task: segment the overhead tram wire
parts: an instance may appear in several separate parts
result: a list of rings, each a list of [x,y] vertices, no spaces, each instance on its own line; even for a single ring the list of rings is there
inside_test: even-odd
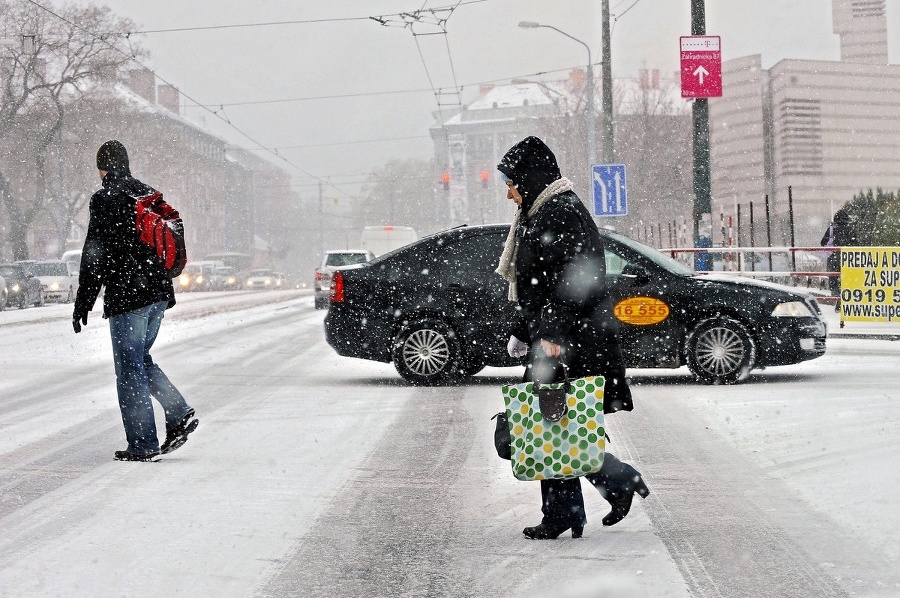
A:
[[[616,16],[614,20],[617,20],[621,18],[626,14],[639,3],[642,1],[640,0],[635,0],[630,6],[621,13],[617,15]]]
[[[457,8],[462,4],[464,0],[459,0],[451,7],[445,7],[426,9],[428,0],[425,0],[420,10],[409,13],[399,13],[399,19],[391,19],[384,15],[371,18],[382,25],[408,28],[413,36],[419,56],[435,98],[440,118],[441,127],[444,128],[444,108],[446,104],[441,99],[443,88],[436,87],[426,61],[418,37],[424,35],[443,35],[445,40],[454,88],[451,93],[456,96],[455,106],[461,106],[461,96],[462,90],[458,85],[447,35],[446,24]],[[438,31],[423,33],[417,33],[414,26],[423,24],[436,27]],[[465,4],[475,4],[477,0],[471,0]]]
[[[35,0],[24,0],[27,2],[81,31],[142,67],[150,71],[165,84],[175,87],[172,83],[145,65],[132,53],[126,52],[115,44],[110,42],[101,35],[88,30],[58,14],[52,10],[42,5]],[[204,108],[208,112],[224,122],[242,136],[261,148],[265,148],[264,145],[236,126],[226,117],[219,115],[217,111],[212,110],[199,102],[186,93],[179,89],[179,93],[193,103]],[[306,176],[330,186],[339,192],[351,195],[348,191],[337,187],[328,180],[310,173],[279,154],[277,151],[270,151],[270,153]]]
[[[421,88],[413,90],[403,90],[376,92],[363,92],[356,94],[340,94],[325,96],[313,96],[294,98],[287,98],[225,103],[197,104],[189,108],[195,108],[245,106],[308,101],[330,99],[342,99],[378,95],[434,92],[433,88]],[[566,67],[564,68],[541,71],[510,77],[506,77],[464,84],[459,87],[460,91],[469,87],[476,87],[490,84],[501,83],[507,81],[558,73],[569,71],[577,67]],[[601,63],[596,61],[595,65]]]
[[[642,0],[635,0],[632,4],[621,13],[612,15],[612,21],[613,19],[612,28],[610,35],[614,32],[615,27],[619,20],[640,2]],[[624,2],[628,0],[622,0],[615,6],[617,7],[624,3]]]
[[[338,142],[284,146],[268,148],[247,148],[245,151],[276,150],[299,149],[347,145],[352,145],[370,143],[376,143],[394,141],[400,141],[430,138],[430,135],[418,135],[414,136],[398,137]]]
[[[306,19],[279,21],[217,25],[139,30],[128,32],[124,35],[177,33],[184,32],[219,30],[242,28],[281,26],[341,22],[362,21],[374,19],[370,16],[362,16],[358,17],[341,17],[317,19]],[[489,0],[464,0],[455,4],[453,8],[463,5],[476,4],[491,1]],[[412,14],[418,11],[385,14],[378,18],[400,17],[404,15]],[[450,7],[442,7],[429,10],[442,10]]]
[[[421,135],[417,136],[397,137],[327,143],[271,147],[241,148],[234,148],[234,151],[272,151],[344,145],[350,145],[366,143],[374,143],[390,141],[399,141],[430,138],[430,135]],[[460,85],[460,90],[470,87],[476,87],[513,80],[521,79],[569,71],[575,67],[567,67],[559,69],[540,71],[514,77],[507,77]],[[240,105],[246,105],[265,104],[275,102],[286,102],[316,99],[323,99],[329,96],[275,100],[266,100],[234,103],[212,104],[206,106],[217,106],[221,108]],[[431,90],[424,88],[420,91],[426,92]],[[349,94],[339,97],[348,97],[355,94]],[[382,93],[394,93],[392,92],[378,92]],[[205,107],[197,105],[192,107]]]
[[[305,97],[265,100],[226,103],[216,104],[208,104],[212,106],[229,107],[270,104],[309,101],[332,99],[341,99],[361,97],[368,97],[382,95],[390,95],[410,93],[422,93],[432,91],[431,89],[425,88],[401,90],[375,92],[366,92]]]

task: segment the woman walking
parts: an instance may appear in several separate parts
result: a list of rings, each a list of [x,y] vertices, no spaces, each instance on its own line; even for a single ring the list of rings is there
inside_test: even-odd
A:
[[[561,378],[564,365],[570,378],[598,375],[605,377],[604,413],[633,409],[631,393],[625,377],[624,359],[618,344],[616,322],[605,286],[605,261],[601,237],[596,225],[567,178],[562,177],[554,153],[538,137],[528,137],[509,149],[498,166],[508,186],[508,197],[519,206],[497,270],[509,283],[509,299],[518,303],[522,319],[512,332],[509,347],[510,354],[519,354],[530,346],[525,381],[538,380],[542,383],[550,383]],[[530,539],[553,539],[571,528],[573,538],[581,536],[586,519],[580,479],[541,480],[543,519],[539,525],[525,528],[522,533]],[[629,512],[634,493],[646,498],[649,491],[639,472],[607,451],[601,471],[585,476],[613,507],[602,523],[609,526],[620,522]]]

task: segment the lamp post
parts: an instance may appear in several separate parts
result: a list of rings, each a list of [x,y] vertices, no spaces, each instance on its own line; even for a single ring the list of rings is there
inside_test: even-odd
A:
[[[588,168],[592,167],[596,160],[596,115],[594,99],[594,88],[592,54],[589,46],[584,42],[553,26],[527,21],[521,21],[518,26],[525,29],[536,28],[546,28],[551,29],[573,40],[585,47],[588,53],[587,76],[587,112],[588,132],[587,147]]]

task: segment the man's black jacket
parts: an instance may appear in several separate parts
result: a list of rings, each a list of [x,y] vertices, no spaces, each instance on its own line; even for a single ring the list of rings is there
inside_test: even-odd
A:
[[[104,317],[115,316],[162,301],[168,301],[170,307],[176,304],[172,280],[152,249],[140,241],[136,227],[136,198],[152,192],[152,188],[130,176],[110,171],[103,180],[103,187],[92,196],[90,203],[90,221],[83,249],[79,277],[79,286],[74,309],[74,319],[78,320],[92,309],[101,288],[105,286],[104,301]]]

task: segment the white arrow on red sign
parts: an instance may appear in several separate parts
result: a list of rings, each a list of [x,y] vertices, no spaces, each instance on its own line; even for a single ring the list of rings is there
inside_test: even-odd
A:
[[[699,84],[702,86],[704,82],[704,77],[710,74],[702,65],[697,67],[697,69],[692,73],[699,78]]]
[[[701,98],[718,97],[722,95],[721,55],[721,38],[717,36],[682,36],[680,40],[682,97],[689,98]]]

